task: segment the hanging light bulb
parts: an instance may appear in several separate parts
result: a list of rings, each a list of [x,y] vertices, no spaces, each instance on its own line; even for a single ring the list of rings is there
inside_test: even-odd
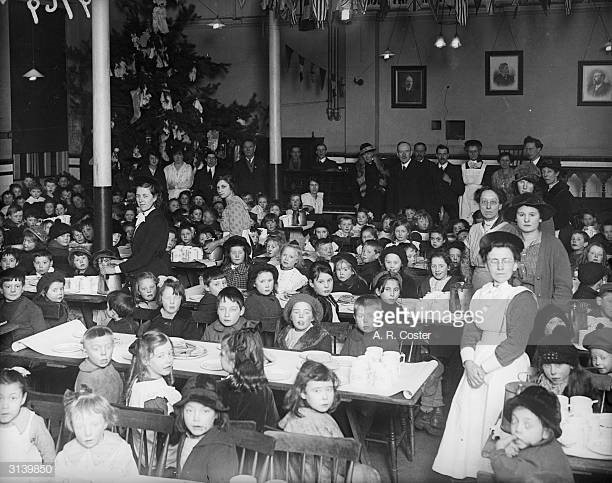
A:
[[[35,81],[39,78],[43,78],[44,76],[43,74],[34,67],[28,71],[24,74],[23,73],[23,77],[27,78],[30,81]]]
[[[388,60],[395,55],[388,47],[383,53],[379,54],[379,58],[380,56],[384,61]]]
[[[612,53],[612,39],[609,39],[604,45],[603,50],[607,53]]]
[[[215,20],[207,24],[213,29],[221,29],[225,27],[225,24],[217,17]]]
[[[450,43],[450,46],[455,49],[457,49],[461,47],[462,46],[457,30],[457,25],[456,28],[455,35],[453,38]]]
[[[447,45],[445,40],[442,34],[442,30],[439,35],[436,39],[434,43],[434,46],[439,49],[443,48]]]

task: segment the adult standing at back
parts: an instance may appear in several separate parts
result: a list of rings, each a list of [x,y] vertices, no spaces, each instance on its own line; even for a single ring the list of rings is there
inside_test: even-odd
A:
[[[573,212],[573,207],[574,197],[570,192],[567,184],[564,179],[562,168],[559,160],[545,159],[540,164],[542,178],[547,187],[546,191],[544,191],[544,200],[556,210],[553,216],[555,232],[564,231],[557,236],[566,244],[570,240],[564,240],[561,235],[567,235],[568,227],[570,227],[570,216]],[[571,237],[571,229],[568,238]]]
[[[410,207],[416,209],[424,208],[424,203],[422,187],[420,180],[421,174],[421,165],[411,157],[412,153],[412,147],[410,143],[406,141],[400,141],[397,145],[397,156],[398,160],[391,166],[389,180],[389,189],[387,202],[388,210],[393,213],[397,213],[405,208]]]
[[[102,273],[107,274],[124,273],[134,277],[141,272],[150,272],[157,276],[170,274],[170,266],[166,251],[169,228],[166,218],[160,209],[162,198],[160,187],[154,179],[144,177],[136,180],[136,199],[139,210],[136,220],[136,226],[132,241],[132,256],[124,261],[111,261],[112,265],[101,267]]]
[[[242,145],[242,154],[239,159],[234,165],[232,172],[233,178],[238,190],[242,193],[250,193],[255,196],[259,193],[267,193],[268,167],[268,161],[256,156],[256,151],[257,147],[255,141],[251,139],[246,139]]]
[[[315,156],[315,160],[313,162],[312,169],[319,171],[337,171],[338,167],[337,163],[327,157],[327,146],[323,143],[321,143],[316,146]]]
[[[487,167],[481,157],[482,143],[477,140],[469,140],[464,143],[464,148],[468,156],[468,161],[461,166],[462,176],[465,186],[464,194],[461,197],[459,211],[460,218],[471,222],[473,213],[479,209],[478,204],[474,198],[475,193],[483,186],[488,186],[486,172]]]
[[[439,201],[450,220],[459,218],[459,197],[463,195],[465,188],[462,176],[461,168],[448,162],[449,154],[449,147],[441,144],[436,147],[436,160],[438,168],[437,191],[439,194]]]
[[[180,146],[175,146],[172,151],[172,155],[173,163],[165,167],[164,170],[168,191],[168,200],[178,198],[181,192],[190,189],[193,183],[193,175],[194,175],[192,166],[184,162],[184,157],[183,148]]]
[[[139,169],[134,174],[134,178],[145,177],[153,177],[159,184],[162,192],[167,192],[167,187],[165,174],[164,170],[160,166],[160,158],[158,153],[155,149],[151,149],[147,154],[147,164]]]
[[[376,220],[381,216],[385,206],[389,173],[384,167],[382,161],[375,155],[376,149],[369,143],[363,143],[360,147],[359,158],[355,166],[356,172],[356,181],[358,192],[355,203],[359,208],[371,210]]]
[[[462,256],[461,263],[461,271],[465,281],[472,284],[476,291],[492,280],[489,269],[487,267],[485,261],[479,255],[482,245],[481,241],[486,234],[500,231],[512,233],[518,235],[517,229],[511,224],[505,221],[500,213],[505,200],[503,192],[494,188],[484,186],[475,193],[475,199],[484,219],[482,223],[478,223],[471,226],[468,236],[465,241],[466,248]]]
[[[212,201],[215,194],[217,194],[216,185],[220,177],[227,173],[218,162],[215,152],[211,150],[207,150],[205,157],[205,164],[196,173],[194,177],[193,190],[197,193],[201,193],[209,206],[212,206]]]
[[[436,169],[436,165],[429,160],[427,156],[427,147],[425,143],[417,141],[414,145],[414,159],[420,168],[419,182],[421,187],[422,197],[422,205],[418,208],[427,210],[436,224],[439,222],[440,201],[440,194],[438,191],[437,181],[439,174]]]

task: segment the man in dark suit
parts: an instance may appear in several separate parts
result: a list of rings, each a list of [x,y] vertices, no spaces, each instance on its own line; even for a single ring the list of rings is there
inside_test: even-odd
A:
[[[410,143],[402,141],[397,144],[397,153],[398,161],[392,164],[390,169],[389,186],[387,197],[388,212],[396,213],[408,207],[416,209],[426,208],[426,202],[425,193],[423,189],[423,180],[428,176],[422,164],[415,159],[411,159],[412,149]],[[430,191],[426,196],[433,196]]]
[[[215,152],[208,150],[206,154],[204,166],[197,170],[194,178],[194,182],[192,187],[192,191],[201,193],[209,206],[212,206],[212,199],[217,194],[216,185],[221,175],[228,174],[228,171],[221,166],[218,162]]]
[[[337,170],[338,168],[337,163],[327,157],[327,146],[323,143],[316,145],[316,158],[311,169],[315,170],[324,171]]]
[[[449,153],[449,148],[445,145],[438,145],[436,149],[436,160],[438,168],[437,189],[438,199],[441,206],[448,215],[450,220],[459,218],[459,210],[458,197],[464,194],[465,187],[460,166],[450,164],[448,161]]]
[[[434,162],[430,161],[427,155],[427,147],[425,143],[417,141],[414,145],[414,159],[419,165],[421,169],[419,177],[419,184],[421,191],[422,204],[419,208],[427,210],[430,214],[436,225],[439,220],[440,203],[439,202],[439,194],[437,191],[437,182],[439,175]]]
[[[268,181],[268,161],[255,157],[256,147],[255,141],[251,139],[247,139],[243,143],[242,147],[243,153],[238,162],[234,164],[232,172],[235,181],[238,186],[238,193],[243,194],[248,192],[255,196],[259,193],[267,193]]]

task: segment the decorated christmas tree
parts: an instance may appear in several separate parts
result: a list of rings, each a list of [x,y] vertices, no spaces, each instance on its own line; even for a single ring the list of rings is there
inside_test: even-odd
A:
[[[167,162],[171,159],[171,149],[176,145],[182,146],[187,154],[186,160],[192,159],[196,162],[203,159],[202,151],[207,148],[217,151],[222,156],[233,157],[233,146],[246,137],[256,136],[265,124],[266,109],[253,96],[247,105],[240,105],[234,101],[231,105],[225,106],[212,97],[219,86],[214,80],[230,69],[230,64],[213,62],[209,57],[201,55],[183,33],[186,26],[199,18],[193,5],[183,0],[114,0],[125,19],[122,32],[113,31],[111,35],[111,92],[113,131],[113,162],[118,163],[128,161],[131,165],[150,149],[158,151]]]

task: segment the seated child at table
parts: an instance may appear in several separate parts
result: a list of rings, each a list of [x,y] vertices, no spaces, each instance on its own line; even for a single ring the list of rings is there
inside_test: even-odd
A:
[[[53,265],[54,263],[52,254],[46,249],[42,249],[36,251],[33,255],[33,260],[34,274],[40,277],[46,273],[55,271]]]
[[[158,314],[159,310],[159,306],[157,301],[158,281],[157,277],[152,272],[142,272],[137,276],[133,286],[133,291],[135,307],[134,311],[132,315],[133,319],[141,322],[150,320]]]
[[[534,366],[536,370],[534,378],[536,383],[556,395],[575,396],[586,396],[591,397],[595,396],[589,375],[580,364],[577,350],[571,342],[565,331],[557,330],[554,334],[543,338],[536,349]]]
[[[466,247],[464,243],[456,241],[447,244],[448,253],[451,263],[449,271],[450,275],[458,277],[463,280],[461,272],[461,258],[463,254]]]
[[[185,290],[182,284],[177,280],[172,277],[168,277],[164,282],[158,292],[157,299],[160,308],[159,313],[141,327],[140,331],[158,330],[172,337],[179,337],[185,339],[198,340],[200,336],[198,328],[192,317],[191,311],[181,306],[185,300]]]
[[[446,248],[446,235],[445,231],[442,226],[438,226],[432,228],[429,234],[429,240],[420,244],[420,255],[428,260],[430,258],[433,251],[437,251],[442,250]]]
[[[272,347],[274,343],[274,335],[279,326],[280,321],[282,314],[282,308],[275,294],[274,288],[278,278],[278,271],[273,265],[261,263],[257,263],[252,265],[249,271],[249,279],[248,283],[249,291],[245,301],[245,310],[244,315],[246,319],[261,321],[262,338],[265,346]]]
[[[331,262],[332,257],[337,251],[335,247],[337,245],[329,238],[323,238],[321,239],[317,239],[313,241],[313,245],[315,250],[315,261],[320,261]]]
[[[591,330],[602,327],[612,327],[612,283],[604,283],[600,288],[597,296],[595,300],[599,313],[595,312],[587,316],[588,329]]]
[[[338,230],[333,234],[332,239],[338,246],[338,250],[351,253],[354,253],[360,242],[360,238],[353,236],[354,218],[350,215],[340,215],[338,218]]]
[[[64,294],[65,278],[61,271],[45,273],[37,283],[37,294],[32,300],[42,311],[45,321],[49,327],[55,327],[73,319],[70,308],[64,299]]]
[[[358,357],[365,354],[366,349],[373,346],[380,347],[387,351],[399,351],[399,340],[380,336],[386,328],[378,329],[374,326],[374,320],[378,313],[382,313],[382,303],[380,298],[375,295],[368,294],[358,297],[354,303],[354,316],[355,324],[350,331],[342,348],[341,355]]]
[[[68,390],[64,395],[65,419],[67,428],[74,433],[75,438],[66,444],[58,454],[55,463],[56,477],[81,479],[86,476],[90,478],[110,481],[131,478],[136,478],[139,474],[130,446],[119,434],[109,430],[116,424],[116,411],[103,396],[93,393],[86,388],[80,388],[76,393]]]
[[[362,295],[369,292],[368,284],[357,272],[358,265],[355,256],[349,253],[342,252],[332,258],[334,265],[334,290],[337,292],[348,292],[354,295]]]
[[[291,388],[286,392],[284,400],[284,408],[289,411],[279,423],[279,427],[287,432],[316,436],[343,438],[343,433],[335,420],[330,413],[334,412],[340,402],[338,391],[339,381],[335,373],[323,364],[313,361],[307,360],[302,365]],[[331,463],[326,461],[321,468],[317,468],[316,461],[307,459],[304,463],[302,477],[303,481],[315,481],[318,469],[321,481],[333,481]],[[299,477],[302,460],[297,458],[290,458],[289,474],[284,477],[288,481],[300,481]],[[342,475],[337,475],[336,481],[342,481]]]
[[[300,270],[303,266],[303,261],[301,251],[297,246],[290,244],[283,245],[280,255],[280,262],[278,274],[277,291],[277,296],[283,306],[288,299],[307,284],[307,278]]]
[[[0,273],[0,283],[3,296],[3,300],[0,300],[0,321],[9,321],[19,327],[12,334],[12,339],[15,341],[45,330],[49,327],[43,316],[42,310],[33,302],[23,295],[25,282],[25,275],[17,268],[11,268]]]
[[[229,409],[229,420],[255,421],[257,431],[263,431],[265,426],[276,427],[279,418],[273,394],[266,378],[264,370],[265,358],[262,341],[259,332],[252,328],[244,328],[224,337],[221,344],[221,353],[220,357],[222,367],[230,376],[219,381],[217,386],[225,404]]]
[[[0,462],[4,463],[15,462],[52,464],[55,459],[56,455],[54,442],[42,418],[24,406],[27,398],[27,378],[31,373],[22,367],[13,367],[0,370],[0,403],[2,407],[0,418]]]
[[[220,267],[210,267],[205,269],[199,277],[200,285],[202,285],[204,290],[204,294],[198,305],[197,311],[193,315],[194,319],[200,324],[209,325],[213,323],[217,318],[217,299],[220,292],[227,287],[227,281],[223,272]]]
[[[409,243],[410,241],[411,223],[405,219],[397,219],[393,224],[391,228],[392,240],[388,246],[394,246],[402,244]]]
[[[587,233],[581,230],[573,230],[571,234],[570,243],[571,252],[569,253],[571,269],[573,274],[577,270],[578,266],[583,258],[583,255],[587,246],[588,246],[590,239]]]
[[[595,301],[598,295],[598,292],[607,277],[607,270],[605,266],[600,263],[590,262],[589,262],[578,265],[578,279],[580,283],[572,298],[575,300],[579,300],[583,301],[589,305],[589,313],[596,311],[596,303]]]
[[[321,321],[326,322],[339,322],[339,308],[337,302],[331,295],[334,289],[333,273],[330,265],[325,261],[316,261],[311,266],[308,273],[308,279],[309,285],[302,291],[315,298],[320,303],[323,310]]]
[[[18,267],[20,260],[20,251],[14,248],[9,247],[4,249],[0,257],[0,267],[2,271]]]
[[[68,261],[69,249],[68,249],[72,229],[73,228],[57,219],[50,228],[47,246],[47,249],[51,254],[53,258],[53,264],[55,269],[63,271],[65,273],[71,273],[71,268]],[[88,242],[92,242],[94,239],[88,239],[89,232],[84,231],[84,236]],[[93,228],[91,231],[91,236],[93,236]]]
[[[139,326],[138,322],[134,320],[133,316],[135,309],[135,304],[132,296],[120,290],[110,292],[107,296],[107,314],[110,319],[107,327],[115,333],[137,334]]]
[[[360,231],[359,236],[361,243],[356,249],[356,253],[359,260],[362,254],[363,248],[366,241],[371,240],[378,240],[378,233],[375,227],[371,225],[365,225]]]
[[[250,260],[251,248],[247,241],[242,236],[232,236],[223,244],[224,258],[222,269],[227,280],[228,286],[235,287],[240,290],[246,291],[248,275],[248,269],[251,262]]]
[[[45,245],[44,245],[42,232],[36,228],[27,228],[24,230],[23,245],[23,251],[20,255],[20,263],[22,270],[24,270],[27,275],[34,274],[33,257],[37,250],[43,249]]]
[[[602,391],[600,402],[597,406],[599,410],[607,413],[612,412],[612,328],[604,327],[591,332],[584,337],[583,346],[590,351],[591,359],[593,365],[598,374],[592,374],[591,378],[593,385],[598,391]]]
[[[112,404],[117,404],[123,402],[123,380],[112,364],[112,355],[114,347],[114,343],[113,332],[110,328],[102,326],[93,326],[86,331],[82,338],[83,347],[88,357],[79,365],[79,371],[74,386],[77,391],[83,384],[89,388],[95,393],[104,397]]]
[[[282,242],[280,238],[276,236],[267,236],[264,246],[264,253],[258,257],[258,261],[262,259],[268,263],[278,267],[280,263],[280,251],[282,246]]]
[[[396,217],[394,214],[390,214],[384,213],[381,219],[381,229],[378,233],[378,239],[392,239],[393,235],[393,225],[396,221]]]
[[[330,334],[320,325],[323,317],[323,310],[321,304],[313,297],[307,294],[295,294],[288,302],[283,311],[284,319],[291,323],[278,331],[276,337],[276,344],[278,348],[296,351],[315,350],[320,350],[332,353],[332,340]]]
[[[381,243],[377,240],[368,240],[363,243],[363,249],[361,255],[362,264],[357,267],[357,272],[368,284],[370,286],[375,275],[380,272],[381,269],[379,259],[380,254],[383,248]]]
[[[529,386],[518,395],[506,402],[503,415],[511,422],[511,434],[497,441],[493,452],[488,456],[497,481],[503,482],[510,481],[551,481],[567,483],[574,481],[572,470],[557,438],[561,436],[561,417],[559,401],[555,395],[540,386]],[[551,475],[545,480],[536,479],[539,474]]]
[[[245,304],[244,297],[240,291],[234,287],[227,287],[219,292],[217,299],[217,320],[206,327],[201,341],[212,342],[220,342],[225,336],[233,333],[243,328],[253,328],[258,327],[259,321],[248,320],[243,316],[245,311]]]
[[[316,221],[314,225],[309,234],[309,238],[304,247],[304,252],[316,252],[316,240],[326,239],[330,238],[330,233],[329,229],[327,225],[321,221]],[[335,253],[338,251],[338,245],[332,241],[332,252]]]
[[[88,250],[81,248],[74,249],[71,249],[68,258],[69,264],[72,269],[71,276],[93,276],[98,275],[96,271],[91,265],[91,255]]]
[[[452,286],[461,280],[457,277],[450,276],[450,268],[451,262],[450,257],[446,251],[441,249],[430,252],[429,269],[431,276],[423,279],[417,290],[417,294],[418,298],[422,298],[427,294],[431,292],[450,292]]]
[[[398,274],[402,278],[401,295],[402,298],[417,298],[417,287],[416,283],[412,277],[405,273],[405,269],[408,265],[406,254],[402,246],[393,246],[387,247],[381,252],[380,258],[383,270]]]
[[[199,375],[191,378],[186,384],[182,392],[182,398],[174,405],[175,413],[175,425],[180,437],[177,455],[177,477],[184,480],[200,481],[223,482],[229,481],[232,477],[238,474],[239,467],[235,443],[226,431],[229,424],[228,409],[217,391],[215,379],[211,376]]]
[[[181,223],[179,230],[179,240],[180,238],[179,246],[194,246],[195,229],[192,225],[185,223]]]
[[[277,215],[272,213],[268,213],[263,217],[261,224],[262,227],[266,228],[268,236],[272,236],[281,240],[281,243],[285,243],[286,239],[285,235],[283,231],[280,227],[280,221]]]

